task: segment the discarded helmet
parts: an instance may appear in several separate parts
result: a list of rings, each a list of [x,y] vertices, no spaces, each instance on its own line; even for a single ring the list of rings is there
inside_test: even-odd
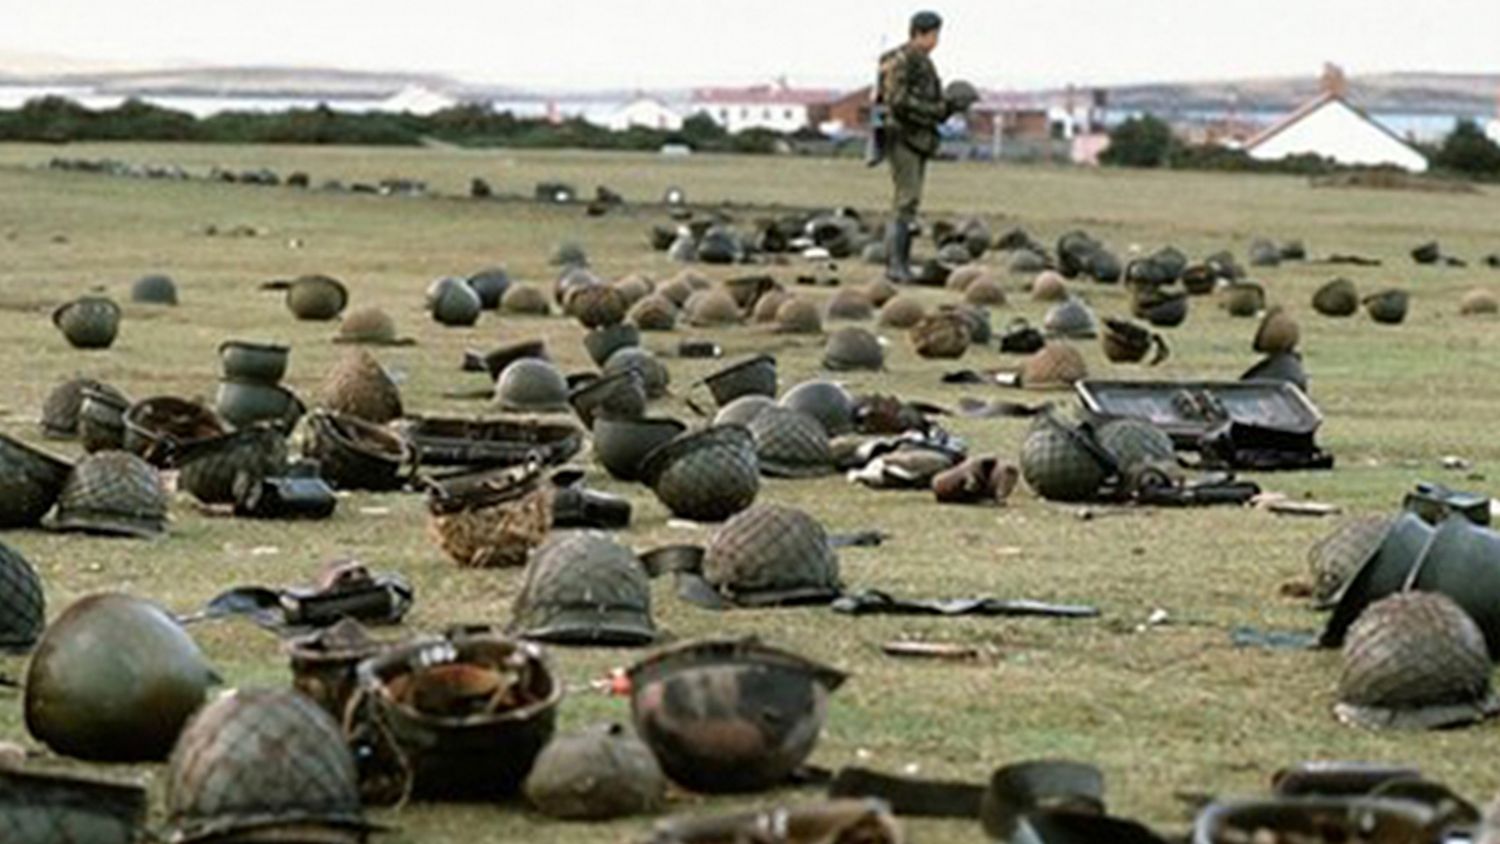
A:
[[[275,385],[285,376],[289,360],[290,348],[284,345],[236,340],[231,340],[220,344],[219,349],[223,376],[230,379]]]
[[[639,480],[646,455],[685,431],[687,425],[674,419],[633,418],[601,416],[595,418],[592,429],[594,455],[613,478],[624,480]]]
[[[340,323],[339,331],[334,339],[334,343],[347,344],[390,345],[408,345],[413,342],[408,338],[399,338],[394,320],[383,309],[373,306],[353,309],[345,315]]]
[[[351,704],[350,741],[358,748],[368,748],[371,764],[362,769],[362,789],[370,796],[470,799],[503,797],[517,792],[555,729],[557,707],[564,694],[564,686],[539,646],[484,632],[454,631],[442,639],[419,639],[366,660],[358,666],[359,698]],[[389,770],[378,762],[393,759]]]
[[[670,373],[666,366],[651,352],[638,346],[630,346],[618,350],[611,354],[602,367],[602,371],[607,374],[630,370],[635,370],[641,374],[646,393],[651,398],[658,398],[666,395],[670,380]]]
[[[955,111],[965,111],[980,100],[979,94],[975,86],[965,80],[956,80],[948,83],[944,91],[944,99]]]
[[[836,293],[829,299],[825,309],[827,320],[869,321],[874,315],[874,307],[863,291],[845,287]]]
[[[17,769],[0,768],[0,840],[22,844],[47,844],[51,842],[88,842],[92,844],[133,844],[141,839],[141,830],[147,814],[148,794],[143,786],[76,776]]]
[[[1347,723],[1373,728],[1430,729],[1477,721],[1494,714],[1500,707],[1490,685],[1491,665],[1482,634],[1473,620],[1449,598],[1437,593],[1407,592],[1389,596],[1369,606],[1349,629],[1343,651],[1343,665],[1339,681],[1336,715]]]
[[[124,451],[104,451],[88,456],[76,466],[61,491],[52,523],[53,529],[116,536],[147,538],[157,536],[166,529],[167,499],[156,469],[137,456]]]
[[[759,411],[746,425],[755,441],[757,456],[762,474],[773,477],[801,478],[825,475],[834,471],[833,459],[829,444],[829,435],[818,420],[804,413],[782,407],[772,407]]]
[[[743,315],[733,297],[721,287],[694,292],[682,307],[688,321],[692,326],[707,327],[733,325],[742,322]]]
[[[957,359],[965,353],[971,341],[972,329],[967,319],[957,312],[948,311],[931,314],[918,321],[910,330],[909,335],[914,350],[920,357],[934,359]]]
[[[177,452],[186,445],[195,441],[224,435],[227,427],[215,412],[199,403],[171,396],[159,396],[137,402],[126,413],[124,447],[159,467],[168,468],[176,459]]]
[[[637,730],[671,780],[687,788],[704,793],[754,792],[782,785],[813,751],[826,717],[828,696],[846,680],[843,673],[786,651],[765,645],[753,638],[693,640],[661,650],[629,668],[632,712]]]
[[[1230,315],[1236,317],[1251,317],[1260,312],[1264,306],[1265,298],[1264,289],[1258,284],[1251,282],[1235,282],[1224,288],[1223,299],[1223,306]]]
[[[134,282],[131,289],[131,301],[140,304],[147,304],[173,306],[178,304],[177,288],[172,279],[164,275],[152,274],[141,277]]]
[[[1048,270],[1051,266],[1051,260],[1041,251],[1030,248],[1024,248],[1013,251],[1007,269],[1013,274],[1034,274]]]
[[[812,301],[794,296],[781,304],[776,313],[776,331],[780,333],[795,334],[816,334],[822,332],[822,320],[817,307]]]
[[[502,372],[496,383],[495,400],[502,409],[513,412],[536,413],[563,412],[567,410],[568,389],[566,381],[561,372],[551,362],[534,358],[524,358],[510,363]]]
[[[460,327],[471,326],[476,323],[482,310],[482,301],[479,295],[464,278],[446,277],[437,282],[436,288],[430,295],[429,309],[434,320],[442,325]]]
[[[196,441],[183,446],[175,456],[179,471],[179,487],[206,504],[234,503],[236,478],[242,473],[252,478],[246,483],[255,483],[264,478],[279,476],[287,463],[286,442],[281,432],[269,426],[255,425],[226,434]]]
[[[81,349],[104,349],[112,345],[118,333],[121,314],[119,306],[109,298],[100,296],[85,296],[63,305],[53,311],[52,321],[72,346]]]
[[[665,296],[654,293],[643,298],[632,306],[627,315],[627,319],[642,331],[671,331],[675,328],[677,309]]]
[[[586,251],[582,245],[573,241],[563,241],[556,245],[549,259],[549,263],[554,266],[569,267],[587,267],[589,263]]]
[[[35,570],[19,552],[0,542],[0,652],[29,650],[41,635],[45,622],[45,602],[43,585]]]
[[[547,316],[550,312],[550,306],[544,293],[534,285],[514,283],[507,288],[501,298],[500,309],[508,313],[522,315]]]
[[[861,370],[879,370],[884,368],[884,350],[878,338],[866,329],[850,326],[835,331],[830,337],[825,347],[823,367],[836,371]]]
[[[221,380],[215,398],[215,411],[227,422],[234,426],[243,427],[262,422],[272,423],[284,432],[289,432],[305,412],[305,406],[300,398],[283,386],[225,379]],[[85,411],[89,408],[86,402]]]
[[[756,394],[746,394],[722,406],[712,421],[716,425],[739,425],[748,427],[753,419],[767,408],[776,407],[776,401],[768,396]]]
[[[404,415],[399,387],[372,354],[360,349],[347,351],[341,360],[329,373],[320,387],[318,405],[324,409],[358,417],[376,424],[383,424]]]
[[[502,267],[494,267],[481,270],[468,277],[467,284],[480,296],[481,306],[484,310],[494,310],[498,308],[502,298],[511,283],[511,279],[506,269]]]
[[[793,294],[782,288],[778,287],[768,291],[757,300],[751,315],[752,321],[757,324],[775,324],[780,307],[794,298]]]
[[[1130,321],[1106,317],[1104,321],[1104,330],[1101,336],[1101,342],[1106,358],[1115,363],[1134,363],[1142,361],[1155,348],[1156,352],[1149,365],[1155,365],[1166,359],[1169,352],[1165,342],[1160,335]]]
[[[43,405],[40,422],[43,435],[50,439],[66,440],[76,438],[79,430],[79,414],[82,405],[84,389],[98,389],[106,386],[91,378],[77,377],[59,384],[50,391]]]
[[[318,461],[321,476],[337,489],[354,490],[388,491],[400,488],[404,481],[400,473],[411,462],[411,450],[405,439],[385,427],[372,424],[360,418],[327,411],[316,411],[309,415],[309,436],[304,444],[306,455]]]
[[[32,447],[6,434],[0,433],[0,529],[37,526],[58,499],[70,479],[74,466],[67,461]]]
[[[628,347],[640,346],[640,329],[634,325],[625,323],[617,323],[610,325],[592,329],[584,335],[583,343],[587,352],[595,364],[602,367],[615,352]]]
[[[783,395],[779,403],[784,408],[799,411],[815,419],[822,424],[829,437],[836,437],[851,432],[853,428],[854,401],[852,396],[840,385],[830,381],[812,380],[797,385]]]
[[[625,300],[627,307],[631,306],[650,295],[655,290],[655,282],[648,276],[642,273],[632,273],[611,282],[611,286],[618,290]]]
[[[1097,321],[1091,309],[1079,299],[1070,298],[1052,307],[1044,317],[1043,326],[1050,335],[1068,338],[1094,338],[1097,334]]]
[[[881,308],[892,299],[896,297],[899,291],[893,283],[882,277],[878,277],[866,283],[862,288],[865,296],[875,308]]]
[[[746,429],[736,426],[716,426],[679,436],[653,450],[644,460],[642,475],[660,501],[677,517],[699,521],[721,521],[753,504],[759,489],[759,467],[753,439]]]
[[[1300,330],[1295,320],[1280,306],[1274,306],[1267,310],[1254,337],[1253,350],[1266,354],[1286,353],[1294,350],[1300,339]]]
[[[1357,290],[1353,282],[1343,277],[1328,282],[1320,287],[1314,294],[1312,301],[1313,308],[1322,315],[1333,317],[1343,317],[1352,315],[1359,309],[1359,299]]]
[[[1465,316],[1493,315],[1500,312],[1500,298],[1490,291],[1481,289],[1473,289],[1464,294],[1460,303],[1459,314]]]
[[[1084,439],[1088,435],[1060,420],[1046,416],[1039,419],[1024,441],[1020,458],[1022,476],[1035,493],[1044,499],[1067,502],[1089,501],[1097,497],[1109,474],[1109,469]]]
[[[510,632],[523,638],[561,644],[590,645],[641,645],[653,641],[657,636],[652,618],[650,584],[644,569],[631,550],[597,531],[565,531],[555,533],[533,552],[512,610]]]
[[[1173,290],[1165,288],[1139,290],[1132,300],[1132,311],[1134,315],[1145,320],[1155,327],[1177,327],[1185,321],[1188,314],[1188,292],[1184,290]]]
[[[461,567],[472,568],[512,567],[525,564],[529,552],[543,541],[552,527],[554,516],[554,498],[551,486],[543,483],[538,472],[529,465],[506,470],[504,475],[482,474],[480,484],[456,482],[460,489],[450,489],[441,482],[430,482],[428,495],[429,533],[446,555]]]
[[[1343,523],[1309,549],[1308,562],[1313,581],[1313,599],[1320,606],[1330,605],[1362,565],[1373,555],[1384,539],[1394,520],[1390,516],[1378,515],[1355,518]]]
[[[1076,347],[1063,342],[1047,342],[1042,348],[1031,355],[1024,361],[1020,373],[1021,385],[1029,389],[1049,389],[1066,388],[1087,377],[1087,365],[1082,355]]]
[[[757,504],[735,515],[721,526],[705,550],[702,568],[704,579],[730,602],[742,606],[759,606],[828,602],[842,592],[838,562],[823,525],[803,511],[776,504]]]
[[[623,321],[629,307],[629,302],[624,294],[617,288],[602,283],[577,287],[568,292],[564,305],[565,311],[580,322],[584,327],[592,329],[615,325]]]
[[[165,801],[172,842],[211,842],[315,841],[324,844],[358,844],[374,829],[364,821],[355,762],[336,721],[309,698],[294,690],[242,689],[229,691],[202,708],[185,727],[170,758]]]
[[[925,315],[925,311],[921,304],[912,297],[902,296],[897,296],[882,306],[879,316],[879,325],[900,329],[909,329],[918,323]]]
[[[1166,432],[1146,420],[1137,418],[1122,418],[1106,422],[1097,429],[1096,438],[1100,447],[1114,459],[1120,472],[1127,477],[1146,467],[1176,467],[1177,459],[1171,438]]]
[[[1000,307],[1006,305],[1007,297],[1002,286],[995,280],[986,275],[974,280],[964,291],[964,303],[977,307]]]
[[[1274,267],[1279,265],[1281,261],[1281,250],[1271,241],[1264,239],[1255,239],[1250,245],[1248,249],[1249,264],[1253,267]]]
[[[323,321],[332,320],[342,313],[348,302],[348,289],[337,279],[321,275],[308,275],[293,280],[287,288],[286,301],[287,307],[298,320]]]
[[[775,396],[777,385],[777,371],[775,358],[765,354],[759,354],[732,361],[703,379],[718,405],[722,407],[743,396],[750,395]]]
[[[530,804],[545,816],[566,820],[603,820],[653,813],[665,803],[666,779],[650,750],[629,728],[615,724],[593,725],[580,733],[555,737],[539,755],[524,785],[524,792]]]
[[[1065,279],[1060,273],[1050,270],[1044,270],[1031,283],[1030,290],[1033,300],[1040,302],[1059,302],[1066,301],[1070,296]]]
[[[30,663],[25,684],[25,720],[30,734],[59,754],[94,761],[140,761],[165,759],[187,718],[204,702],[210,686],[219,681],[196,644],[183,628],[159,605],[127,595],[106,593],[83,598],[73,604],[45,630]]]
[[[1386,324],[1398,324],[1404,321],[1408,308],[1409,296],[1406,291],[1398,289],[1389,289],[1368,297],[1364,301],[1365,307],[1371,318],[1376,322]]]
[[[597,416],[607,416],[617,418],[638,418],[644,414],[648,405],[643,379],[637,370],[626,370],[621,372],[594,378],[572,389],[569,394],[569,402],[585,426],[591,429]]]

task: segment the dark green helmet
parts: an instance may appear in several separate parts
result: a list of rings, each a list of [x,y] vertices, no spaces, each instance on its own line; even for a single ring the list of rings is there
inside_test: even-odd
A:
[[[1098,428],[1096,438],[1098,443],[1115,461],[1121,474],[1129,477],[1144,468],[1157,467],[1176,467],[1177,459],[1171,438],[1165,431],[1143,419],[1133,418],[1123,418],[1107,422]]]
[[[298,396],[283,386],[228,379],[220,380],[215,399],[215,410],[224,420],[237,427],[243,427],[262,422],[270,423],[285,431],[289,431],[304,414],[305,406]],[[86,402],[85,413],[89,406]]]
[[[486,310],[493,310],[497,309],[506,290],[511,285],[511,279],[506,269],[502,267],[494,267],[482,270],[468,277],[467,283],[480,297],[482,308]]]
[[[657,398],[666,395],[670,380],[670,374],[666,366],[652,352],[638,346],[627,346],[612,353],[602,367],[603,373],[610,374],[628,369],[634,369],[640,372],[648,397]]]
[[[1044,327],[1050,335],[1067,338],[1094,338],[1097,334],[1097,320],[1091,309],[1079,299],[1071,297],[1050,309],[1044,317]]]
[[[629,669],[632,712],[639,736],[648,744],[668,777],[680,785],[702,793],[751,792],[782,786],[814,749],[826,717],[828,697],[847,679],[843,673],[789,652],[761,644],[754,638],[701,640],[682,643],[657,652]]]
[[[1438,593],[1404,592],[1389,596],[1369,606],[1349,629],[1344,645],[1336,714],[1347,723],[1373,728],[1431,729],[1482,720],[1500,709],[1490,683],[1491,665],[1483,635],[1474,620],[1449,598]]]
[[[1315,292],[1312,301],[1313,308],[1322,315],[1333,317],[1344,317],[1353,315],[1359,308],[1359,298],[1357,289],[1353,282],[1345,278],[1338,278],[1326,283]]]
[[[364,841],[373,828],[364,821],[355,763],[337,722],[307,697],[293,690],[232,690],[202,708],[185,727],[171,757],[166,790],[167,821],[173,843],[218,842],[316,841],[320,844],[353,844]]]
[[[36,527],[59,497],[73,471],[73,465],[64,460],[32,447],[6,434],[0,433],[0,528]]]
[[[863,370],[881,370],[884,366],[884,350],[879,339],[872,333],[862,328],[852,326],[839,329],[831,335],[825,347],[823,362],[825,368],[836,371]]]
[[[546,413],[563,412],[567,410],[568,386],[561,372],[551,362],[533,358],[524,358],[508,364],[496,382],[495,400],[502,409],[513,412],[530,413]]]
[[[140,761],[165,759],[185,721],[205,700],[209,687],[218,681],[195,642],[165,610],[153,603],[122,594],[106,593],[83,598],[72,605],[46,629],[29,665],[25,686],[25,719],[30,734],[60,754],[95,761]]]
[[[754,415],[747,426],[755,442],[757,456],[762,474],[773,477],[802,478],[829,475],[835,469],[828,434],[818,420],[802,412],[782,407],[768,407]]]
[[[584,337],[583,343],[594,363],[602,367],[615,352],[621,349],[640,345],[640,328],[632,324],[618,323],[589,330]]]
[[[965,111],[980,100],[979,93],[973,84],[963,80],[955,80],[947,84],[944,93],[944,99],[954,111]]]
[[[680,436],[658,447],[645,457],[642,474],[660,501],[676,516],[697,521],[722,521],[751,505],[759,491],[759,466],[753,439],[747,429],[737,426],[716,426]]]
[[[141,786],[59,774],[0,768],[0,841],[22,844],[50,844],[54,842],[87,842],[91,844],[134,844],[141,840],[141,829],[147,814],[147,791]]]
[[[592,531],[565,531],[552,534],[541,546],[534,550],[513,608],[511,632],[525,638],[563,644],[592,645],[642,645],[657,637],[652,619],[650,584],[644,569],[630,549],[618,543],[605,534]]]
[[[601,416],[595,418],[592,429],[594,455],[612,476],[621,480],[640,480],[646,457],[658,447],[686,431],[686,425],[678,420],[667,418],[633,418]]]
[[[437,288],[431,296],[429,305],[432,317],[437,322],[446,326],[463,327],[475,325],[482,310],[482,301],[478,293],[463,278],[449,277],[440,280]]]
[[[110,386],[101,384],[96,387],[85,387],[82,391],[82,400],[78,416],[80,440],[86,452],[123,448],[125,434],[125,416],[131,404],[130,400],[120,391]]]
[[[1050,500],[1072,502],[1092,500],[1098,495],[1110,471],[1083,439],[1089,435],[1063,421],[1049,416],[1040,417],[1024,442],[1020,462],[1023,478],[1037,495]]]
[[[703,578],[730,602],[743,606],[761,606],[800,603],[826,603],[842,592],[838,561],[824,528],[816,519],[801,510],[774,504],[758,504],[738,513],[718,530],[707,547],[703,561]]]
[[[651,750],[629,729],[619,724],[593,725],[580,733],[555,737],[539,755],[525,783],[524,792],[531,805],[546,816],[567,820],[602,820],[654,813],[665,803],[666,780]]]
[[[1408,311],[1409,296],[1406,291],[1398,289],[1388,289],[1368,297],[1364,301],[1365,308],[1375,322],[1386,324],[1398,324],[1404,321]]]
[[[758,354],[731,362],[703,379],[718,405],[723,407],[744,396],[751,395],[774,397],[777,389],[777,367],[775,358],[766,354]]]
[[[830,437],[840,436],[853,430],[854,399],[843,387],[830,381],[812,380],[797,385],[782,396],[779,403],[782,407],[807,414],[821,423]]]
[[[348,304],[349,295],[346,287],[336,279],[321,275],[308,275],[293,280],[287,288],[286,299],[287,307],[298,320],[325,321],[335,319]]]
[[[45,601],[42,583],[35,570],[21,554],[5,544],[0,543],[0,652],[30,650],[42,633],[45,622]]]
[[[173,281],[165,275],[154,274],[141,277],[132,285],[131,294],[131,300],[136,303],[174,306],[178,304],[177,288]]]
[[[175,459],[179,469],[178,486],[206,504],[229,504],[235,501],[234,489],[237,476],[244,473],[252,479],[245,483],[258,483],[261,479],[280,476],[287,463],[286,440],[280,431],[270,426],[262,424],[242,428],[234,432],[193,442],[181,448]]]
[[[645,414],[647,406],[647,397],[643,381],[638,370],[626,370],[621,372],[593,378],[572,389],[569,395],[569,402],[585,426],[591,429],[597,416],[608,416],[618,418],[637,418]]]
[[[100,296],[85,296],[59,307],[52,315],[53,322],[73,347],[83,349],[104,349],[112,345],[118,333],[121,314],[119,306],[111,299]]]
[[[167,498],[156,469],[136,455],[121,451],[103,451],[89,456],[77,465],[61,491],[52,523],[54,529],[103,535],[148,538],[158,535],[166,530]]]
[[[1251,317],[1260,312],[1265,304],[1265,292],[1262,286],[1253,282],[1235,282],[1224,288],[1223,306],[1232,317]]]

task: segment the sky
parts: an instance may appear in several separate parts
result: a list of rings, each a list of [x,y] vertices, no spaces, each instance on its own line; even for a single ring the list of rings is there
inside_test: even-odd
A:
[[[878,49],[904,41],[906,21],[919,5],[888,0],[484,0],[253,0],[0,0],[0,72],[7,54],[33,54],[133,65],[287,65],[443,73],[468,81],[549,90],[613,88],[661,89],[710,84],[750,84],[785,76],[798,85],[858,86],[872,75]],[[1352,74],[1394,70],[1500,72],[1500,0],[1255,0],[948,0],[930,5],[946,19],[942,44],[934,57],[943,75],[1001,88],[1316,75],[1325,61],[1336,61]]]

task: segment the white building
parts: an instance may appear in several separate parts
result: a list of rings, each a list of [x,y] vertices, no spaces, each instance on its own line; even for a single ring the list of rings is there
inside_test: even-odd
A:
[[[642,96],[628,103],[603,118],[600,125],[617,132],[623,131],[636,127],[669,132],[680,130],[683,123],[683,116],[656,98]]]
[[[1341,164],[1374,166],[1392,165],[1410,172],[1423,173],[1430,167],[1427,158],[1410,144],[1347,99],[1347,84],[1341,70],[1331,65],[1325,69],[1322,94],[1277,123],[1249,140],[1244,148],[1255,160],[1274,161],[1291,155],[1312,154],[1331,159]]]
[[[374,106],[373,111],[397,113],[408,113],[420,116],[429,116],[437,112],[457,106],[460,102],[452,97],[424,86],[414,85],[405,88]]]
[[[791,133],[812,126],[821,121],[820,111],[839,97],[838,92],[813,89],[795,89],[781,81],[775,84],[742,88],[722,88],[702,89],[694,93],[691,106],[694,112],[704,113],[731,134],[750,129],[767,129],[782,133]]]
[[[1486,129],[1486,133],[1489,138],[1496,143],[1500,145],[1500,118],[1489,121]]]

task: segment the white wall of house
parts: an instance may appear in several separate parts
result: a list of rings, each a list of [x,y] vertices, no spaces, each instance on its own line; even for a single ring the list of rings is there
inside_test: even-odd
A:
[[[1394,165],[1411,172],[1424,172],[1429,168],[1426,158],[1414,149],[1367,119],[1341,100],[1333,99],[1247,150],[1253,159],[1269,161],[1277,160],[1289,155],[1318,154],[1348,165]]]
[[[768,129],[783,133],[791,133],[806,127],[809,122],[808,108],[805,104],[766,102],[700,101],[694,106],[731,134],[754,128]]]
[[[669,131],[676,131],[681,129],[683,122],[682,116],[658,100],[651,98],[640,98],[625,105],[606,117],[602,125],[613,131],[624,131],[633,127],[641,127],[654,130]]]
[[[1487,136],[1493,141],[1500,145],[1500,117],[1490,121],[1487,126],[1486,131]]]

